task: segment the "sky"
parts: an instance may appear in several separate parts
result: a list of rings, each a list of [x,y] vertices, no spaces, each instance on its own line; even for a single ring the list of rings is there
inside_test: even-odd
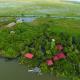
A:
[[[80,0],[66,0],[69,1],[75,1],[80,2]]]
[[[1,1],[50,1],[48,2],[55,1],[53,2],[57,1],[55,2],[67,1],[75,1],[80,2],[80,0],[0,0]]]

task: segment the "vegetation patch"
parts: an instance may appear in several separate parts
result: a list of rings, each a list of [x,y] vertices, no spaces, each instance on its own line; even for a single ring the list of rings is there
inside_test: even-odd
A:
[[[30,69],[31,68],[38,67],[42,70],[41,71],[45,73],[46,72],[53,73],[57,76],[65,78],[70,78],[67,80],[73,80],[71,79],[78,80],[79,80],[80,76],[80,31],[79,33],[80,29],[79,24],[80,26],[80,24],[78,20],[70,19],[56,19],[50,18],[46,17],[48,18],[40,18],[30,23],[17,23],[15,27],[9,28],[1,28],[0,31],[0,55],[6,57],[11,58],[15,58],[19,55],[21,54],[22,55],[18,57],[19,63],[24,64]]]

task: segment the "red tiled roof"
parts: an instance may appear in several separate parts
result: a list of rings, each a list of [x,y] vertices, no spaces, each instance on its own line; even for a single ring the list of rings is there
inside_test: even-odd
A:
[[[56,47],[57,50],[63,50],[63,46],[61,44],[57,44]]]
[[[53,57],[53,60],[56,61],[61,59],[65,59],[66,57],[64,53],[62,52],[58,54]]]
[[[30,59],[34,58],[33,57],[33,54],[31,53],[27,53],[23,56]]]
[[[53,65],[53,61],[51,59],[47,60],[48,67],[49,66]]]

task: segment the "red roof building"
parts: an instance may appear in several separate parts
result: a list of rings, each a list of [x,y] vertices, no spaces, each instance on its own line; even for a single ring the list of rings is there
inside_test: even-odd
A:
[[[53,61],[50,59],[48,60],[47,61],[47,65],[49,66],[53,65]]]
[[[35,56],[31,53],[26,53],[24,56],[26,58],[31,59]]]
[[[56,49],[61,51],[62,49],[63,51],[63,46],[61,44],[57,44],[56,47]]]
[[[53,57],[53,60],[56,61],[61,59],[65,59],[66,57],[64,53],[62,52],[58,54]]]

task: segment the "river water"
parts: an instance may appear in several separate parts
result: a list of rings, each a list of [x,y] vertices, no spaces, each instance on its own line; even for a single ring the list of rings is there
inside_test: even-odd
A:
[[[19,16],[15,18],[16,21],[29,22],[31,22],[37,19],[38,18],[43,17],[47,17],[44,15],[26,15],[23,17]],[[50,16],[50,18],[59,19],[76,19],[80,20],[80,17],[76,16],[71,17],[73,16]],[[6,16],[8,17],[4,17],[0,18],[0,22],[5,22],[10,20],[8,18],[11,16]],[[12,16],[13,18],[15,17],[13,16]]]
[[[59,80],[55,78],[54,75],[46,74],[39,75],[39,74],[33,73],[29,72],[31,73],[28,72],[26,67],[25,66],[18,63],[19,62],[11,61],[5,61],[4,59],[0,59],[0,80]]]

